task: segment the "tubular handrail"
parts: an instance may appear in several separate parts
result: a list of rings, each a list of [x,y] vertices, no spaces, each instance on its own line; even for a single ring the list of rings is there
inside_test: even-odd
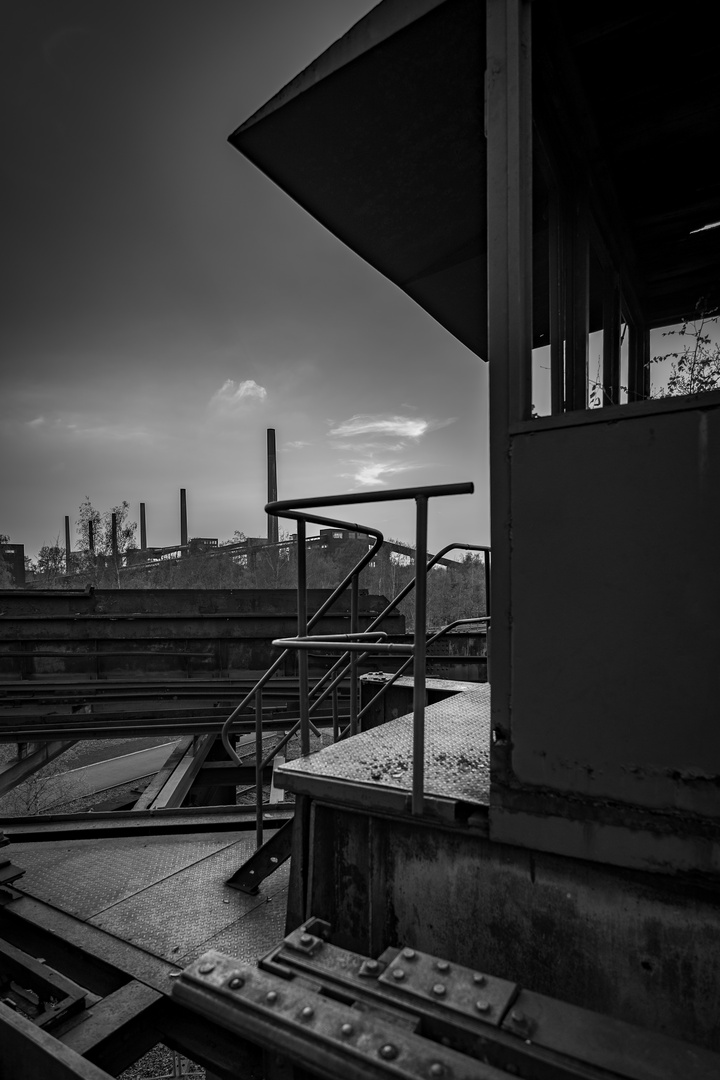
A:
[[[372,636],[368,633],[355,635],[340,635],[312,636],[301,639],[297,638],[277,639],[273,641],[272,645],[305,650],[331,651],[344,648],[343,643],[354,637],[363,638]],[[413,659],[415,650],[413,645],[398,643],[389,643],[385,644],[376,644],[372,652],[394,653],[409,656],[405,662],[358,713],[358,719],[362,719],[364,715],[390,688],[402,675]],[[490,616],[455,619],[430,635],[426,640],[426,645],[430,645],[459,625],[490,623]],[[344,645],[347,650],[361,650],[364,646],[360,643]],[[347,727],[341,737],[348,731]]]
[[[413,709],[413,757],[412,814],[422,814],[424,802],[424,709],[425,687],[428,503],[431,498],[474,493],[473,483],[459,483],[330,496],[322,496],[302,500],[276,501],[266,504],[265,513],[296,519],[303,529],[298,528],[298,591],[299,611],[297,640],[302,640],[307,634],[304,601],[300,584],[305,568],[305,526],[301,511],[326,506],[339,506],[412,499],[416,506],[415,573],[414,586],[416,594],[414,636]],[[309,752],[309,702],[307,692],[307,654],[302,648],[298,655],[301,713],[300,717],[301,751],[303,755]],[[351,679],[351,692],[356,693],[356,680]],[[353,583],[353,595],[357,596],[357,576]],[[359,650],[356,643],[345,650],[351,652]],[[358,660],[351,660],[353,674]],[[388,645],[380,645],[376,648],[388,649]],[[351,705],[351,718],[355,716]]]
[[[428,571],[453,548],[485,551],[486,595],[489,603],[487,548],[478,545],[449,544],[427,562],[427,501],[433,497],[473,493],[474,484],[467,483],[429,486],[267,503],[266,513],[297,521],[298,599],[298,633],[296,638],[278,640],[273,643],[284,646],[283,651],[228,717],[221,731],[222,742],[231,760],[241,763],[230,742],[230,731],[234,720],[254,697],[256,720],[256,774],[257,844],[262,844],[262,774],[265,767],[300,728],[302,756],[308,755],[310,729],[319,734],[309,717],[329,694],[333,694],[333,730],[337,736],[337,689],[350,669],[351,675],[350,731],[355,732],[359,715],[357,707],[357,665],[368,652],[368,640],[388,637],[376,628],[413,589],[417,590],[414,647],[374,641],[375,650],[398,652],[409,656],[401,671],[413,660],[415,665],[413,720],[413,813],[422,813],[424,778],[424,721],[426,622],[426,581]],[[382,533],[375,529],[354,523],[307,514],[307,510],[318,507],[347,505],[414,498],[416,506],[415,576],[373,621],[365,632],[359,633],[359,575],[380,549],[384,541]],[[376,540],[309,621],[307,615],[306,572],[306,526],[308,522],[362,533]],[[300,717],[267,756],[263,755],[262,726],[262,689],[279,667],[291,648],[299,649],[298,660]],[[351,635],[307,635],[349,585],[351,589]],[[344,655],[309,690],[307,648],[342,648]],[[337,668],[344,668],[311,704],[310,699]],[[452,626],[458,624],[458,620],[430,638],[430,643]]]
[[[490,592],[489,585],[489,564],[488,557],[491,551],[489,546],[454,542],[445,546],[427,562],[426,573],[430,571],[448,552],[455,549],[473,551],[482,551],[485,556],[485,575],[486,609],[489,613]],[[318,689],[326,679],[341,667],[342,669],[332,682],[321,694],[310,710],[311,715],[315,709],[343,680],[350,669],[350,665],[346,663],[348,653],[344,653],[321,677],[315,685],[314,692]],[[414,576],[388,604],[384,610],[369,625],[368,632],[381,625],[384,620],[402,601],[415,587],[416,578]],[[361,663],[369,653],[365,653],[357,656],[357,664]]]
[[[297,548],[298,554],[298,633],[304,628],[305,633],[314,626],[351,583],[353,587],[351,606],[351,629],[357,619],[357,580],[360,572],[382,547],[385,538],[379,530],[354,523],[289,510],[282,515],[298,522]],[[305,572],[305,535],[307,521],[332,528],[340,528],[362,533],[375,538],[374,543],[308,621]],[[234,721],[254,696],[255,705],[256,813],[256,845],[261,847],[263,834],[262,773],[264,767],[300,728],[303,755],[309,752],[309,728],[319,737],[321,732],[309,720],[309,700],[307,680],[307,657],[298,658],[300,718],[274,749],[267,760],[263,761],[262,724],[262,689],[281,665],[288,653],[286,648],[227,718],[220,732],[222,743],[231,760],[241,766],[241,761],[230,741],[230,730]]]
[[[382,533],[372,528],[335,520],[317,517],[306,518],[313,523],[363,532],[376,538],[375,543],[325,601],[307,624],[309,629],[318,622],[333,603],[345,591],[353,575],[359,572],[374,556],[380,548],[384,540]],[[239,765],[240,761],[229,741],[229,732],[233,722],[239,714],[273,675],[287,655],[287,649],[278,657],[227,718],[221,731],[221,737],[226,750],[235,763]],[[299,515],[292,515],[295,520],[300,520]]]

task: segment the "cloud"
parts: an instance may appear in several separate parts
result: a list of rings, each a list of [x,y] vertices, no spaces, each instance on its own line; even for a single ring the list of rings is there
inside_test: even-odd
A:
[[[419,438],[429,429],[430,423],[422,418],[414,418],[399,416],[380,415],[376,416],[366,415],[356,415],[332,428],[329,433],[333,436],[351,437],[368,434],[386,435],[395,437],[412,438]]]
[[[369,486],[386,484],[384,477],[407,471],[419,467],[412,463],[385,462],[358,462],[349,463],[354,466],[354,472],[340,474],[345,478],[353,479],[357,486]]]
[[[266,388],[258,384],[254,380],[250,379],[238,382],[228,378],[224,383],[212,396],[210,400],[210,407],[222,411],[228,411],[249,403],[254,400],[262,402],[268,397]]]
[[[309,441],[301,440],[296,440],[287,442],[282,449],[284,450],[291,449],[300,449],[313,444]]]
[[[45,420],[44,416],[39,416],[26,422],[26,426],[32,428],[36,428],[44,424]]]

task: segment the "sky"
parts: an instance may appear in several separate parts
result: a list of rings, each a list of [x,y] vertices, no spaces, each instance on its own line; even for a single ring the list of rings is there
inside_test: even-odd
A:
[[[145,502],[149,545],[179,543],[179,490],[187,489],[189,536],[266,535],[266,428],[277,430],[279,499],[473,480],[476,494],[430,502],[430,550],[450,542],[489,543],[487,367],[404,294],[340,243],[226,142],[232,131],[372,8],[373,0],[5,0],[0,7],[2,281],[0,329],[0,530],[34,557],[41,545],[64,540],[64,516],[74,522],[85,496],[102,512],[127,499],[133,521]],[[413,540],[413,503],[371,505],[336,513],[382,529],[389,538]]]

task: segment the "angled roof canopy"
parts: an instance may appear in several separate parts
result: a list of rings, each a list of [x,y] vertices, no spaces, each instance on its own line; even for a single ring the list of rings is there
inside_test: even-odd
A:
[[[487,356],[486,153],[484,130],[485,4],[480,0],[385,0],[232,134],[230,142],[340,239],[402,289],[467,346],[483,357]],[[684,42],[678,47],[676,12],[648,2],[545,0],[533,5],[533,102],[535,122],[554,142],[566,192],[588,191],[605,209],[601,222],[621,259],[645,325],[664,325],[691,314],[699,298],[715,297],[720,230],[693,231],[720,220],[720,181],[709,160],[720,120],[720,66],[715,62],[713,37],[701,30],[707,7],[693,0],[683,10]]]

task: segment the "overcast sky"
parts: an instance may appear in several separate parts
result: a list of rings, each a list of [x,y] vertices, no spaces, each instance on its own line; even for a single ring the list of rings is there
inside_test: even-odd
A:
[[[101,512],[127,498],[135,521],[145,501],[150,545],[179,542],[179,488],[187,488],[190,536],[265,535],[265,430],[277,429],[280,498],[472,480],[477,494],[430,504],[430,543],[489,542],[487,479],[487,367],[403,294],[336,240],[227,144],[227,135],[374,6],[374,0],[3,0],[0,9],[2,280],[0,431],[0,529],[32,554],[60,535],[86,495]],[[348,514],[407,541],[414,535],[412,504],[367,506]]]

